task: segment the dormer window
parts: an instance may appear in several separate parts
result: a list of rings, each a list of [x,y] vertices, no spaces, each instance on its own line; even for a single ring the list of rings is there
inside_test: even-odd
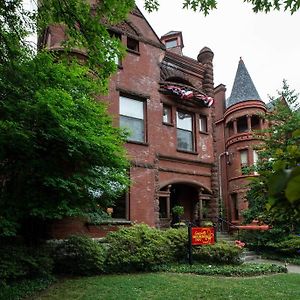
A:
[[[171,40],[167,40],[165,43],[165,45],[167,49],[170,48],[176,47],[178,45],[177,40],[178,39],[169,39]]]
[[[129,51],[133,51],[134,52],[139,53],[139,41],[135,39],[128,37],[127,38],[127,48]]]

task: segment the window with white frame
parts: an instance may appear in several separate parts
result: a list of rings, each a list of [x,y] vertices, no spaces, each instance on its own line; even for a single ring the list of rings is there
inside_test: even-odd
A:
[[[190,151],[194,151],[194,143],[193,138],[194,140],[193,133],[193,118],[191,114],[186,112],[181,111],[177,111],[176,114],[177,134],[177,149],[179,150]]]
[[[166,105],[163,105],[163,123],[171,124],[172,123],[171,114],[171,107]]]
[[[248,150],[240,150],[240,158],[241,168],[242,172],[245,172],[248,166]]]
[[[171,40],[167,40],[165,43],[165,45],[167,49],[170,48],[176,47],[178,45],[177,40],[178,39],[169,39]]]
[[[258,175],[258,172],[256,170],[258,159],[259,159],[258,154],[256,150],[253,150],[253,161],[254,171],[254,175]]]
[[[138,100],[122,96],[120,96],[119,108],[120,112],[120,127],[127,129],[129,133],[128,140],[138,142],[145,142],[145,102]]]
[[[199,115],[199,131],[201,132],[205,132],[209,131],[207,129],[207,116],[205,115]]]

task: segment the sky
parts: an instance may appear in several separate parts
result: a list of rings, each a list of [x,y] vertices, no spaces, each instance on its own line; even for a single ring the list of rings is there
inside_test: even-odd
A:
[[[183,54],[196,59],[199,52],[205,45],[214,52],[214,81],[216,86],[222,83],[227,87],[226,98],[230,95],[240,57],[241,56],[258,92],[263,101],[268,102],[269,96],[277,96],[277,90],[282,89],[282,80],[286,79],[291,88],[300,93],[300,46],[300,10],[292,15],[288,12],[253,13],[251,5],[240,0],[219,0],[217,10],[212,11],[206,18],[202,13],[181,8],[183,0],[159,0],[160,6],[158,12],[147,13],[143,8],[144,0],[137,0],[136,3],[156,33],[160,37],[171,30],[182,31],[184,44]]]

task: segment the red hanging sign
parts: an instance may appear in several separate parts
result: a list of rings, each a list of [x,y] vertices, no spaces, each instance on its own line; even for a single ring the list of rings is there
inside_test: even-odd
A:
[[[198,245],[205,245],[214,244],[215,242],[215,237],[214,228],[212,227],[192,227],[191,230],[191,243],[193,246]]]

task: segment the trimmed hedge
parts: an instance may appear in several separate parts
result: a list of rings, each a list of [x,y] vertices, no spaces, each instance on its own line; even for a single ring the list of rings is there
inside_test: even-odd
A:
[[[104,269],[104,264],[106,256],[106,249],[101,245],[90,238],[85,236],[71,236],[68,240],[56,246],[54,250],[55,271],[58,273],[76,275],[95,275],[103,273]]]
[[[185,273],[190,273],[200,275],[212,275],[229,276],[227,277],[236,276],[253,276],[270,274],[279,273],[286,273],[287,269],[282,266],[274,264],[263,264],[249,263],[245,263],[241,265],[219,265],[197,264],[190,265],[186,264],[173,264],[157,266],[153,268],[153,271],[160,272]]]
[[[109,245],[109,246],[106,264],[109,272],[122,272],[141,271],[145,271],[156,265],[172,261],[172,253],[170,253],[170,242],[164,234],[160,231],[143,224],[120,229],[119,231],[110,233],[107,237],[106,241]]]
[[[136,226],[124,228],[107,236],[107,241],[109,247],[106,264],[109,272],[120,272],[143,271],[149,270],[154,266],[167,263],[187,260],[188,244],[188,237],[187,228],[170,229],[163,231],[157,229],[151,228],[146,225],[134,225]],[[235,264],[240,263],[240,255],[242,250],[231,243],[222,242],[212,245],[197,247],[193,247],[193,256],[194,260],[205,262]]]
[[[167,247],[169,247],[168,252],[171,257],[170,258],[171,261],[179,261],[184,260],[188,257],[187,256],[188,238],[187,227],[184,228],[181,227],[177,228],[171,228],[160,232],[168,241]]]
[[[212,245],[208,245],[196,247],[194,247],[193,252],[193,259],[200,262],[226,264],[237,264],[241,263],[241,261],[240,256],[243,250],[240,248],[228,242],[219,242]]]
[[[268,247],[272,249],[277,253],[288,256],[292,257],[296,256],[300,257],[300,236],[294,235],[290,235],[284,240],[276,243],[274,242],[269,242],[267,245]]]

